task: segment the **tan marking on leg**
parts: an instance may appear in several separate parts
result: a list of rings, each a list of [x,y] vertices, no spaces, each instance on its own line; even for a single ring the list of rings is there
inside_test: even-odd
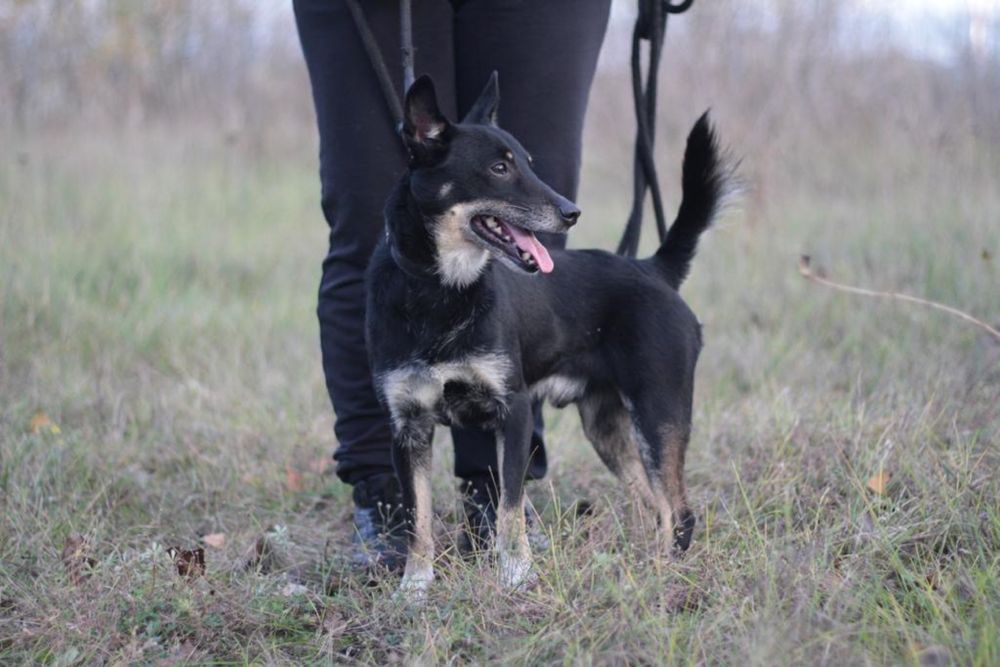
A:
[[[686,490],[684,476],[685,457],[688,440],[687,436],[674,427],[665,426],[660,429],[663,447],[661,475],[665,491],[670,504],[675,511],[687,507]]]
[[[668,498],[664,492],[661,476],[658,471],[651,469],[650,458],[650,445],[643,435],[638,425],[630,415],[629,420],[631,424],[630,432],[632,440],[636,443],[635,449],[638,454],[638,463],[641,468],[642,477],[649,492],[649,505],[656,514],[657,520],[652,528],[656,536],[657,550],[662,553],[667,553],[670,541],[664,536],[672,533],[672,512]],[[665,525],[667,530],[662,530]]]
[[[502,503],[498,509],[496,546],[500,581],[504,587],[512,589],[517,588],[531,579],[532,571],[532,557],[526,531],[525,513],[523,500],[516,508],[505,508]]]
[[[651,486],[640,453],[641,443],[633,427],[631,416],[616,395],[605,394],[585,399],[579,406],[584,431],[602,460],[624,485],[628,494],[632,498],[635,512],[642,523],[643,512],[646,508],[659,512],[661,503]]]
[[[497,509],[497,529],[495,539],[495,546],[500,583],[506,588],[514,589],[529,581],[532,574],[532,558],[526,531],[523,490],[520,504],[515,507],[507,507],[508,491],[505,486],[503,465],[505,442],[503,434],[497,432],[497,453],[500,491]]]
[[[674,529],[673,510],[665,494],[661,489],[660,495],[662,496],[659,508],[659,520],[657,528],[657,549],[661,555],[668,556],[672,554],[673,531]]]
[[[407,599],[418,599],[424,596],[434,577],[433,565],[434,555],[434,548],[432,530],[432,514],[431,481],[429,466],[424,465],[414,470],[415,510],[414,525],[414,538],[410,543],[410,548],[407,556],[406,565],[400,589]]]
[[[633,502],[633,509],[640,525],[644,529],[651,526],[655,529],[655,522],[647,521],[647,511],[654,511],[658,518],[662,512],[662,500],[650,484],[645,468],[636,451],[635,454],[620,459],[621,466],[618,476]]]
[[[684,521],[689,512],[684,476],[685,456],[689,438],[689,429],[667,425],[660,428],[660,434],[662,446],[660,480],[663,495],[666,502],[666,513],[662,521],[662,530],[668,551],[673,551],[675,529],[685,530]],[[677,518],[683,523],[679,526],[674,525]],[[690,533],[690,528],[685,529]]]
[[[633,501],[633,509],[629,518],[637,537],[655,534],[657,552],[664,554],[671,554],[676,511],[686,506],[683,491],[683,480],[677,482],[683,466],[683,449],[676,446],[673,441],[662,443],[666,464],[659,470],[649,470],[650,448],[622,399],[609,393],[587,395],[579,404],[584,431],[603,461],[622,482]],[[680,451],[680,466],[676,465]]]

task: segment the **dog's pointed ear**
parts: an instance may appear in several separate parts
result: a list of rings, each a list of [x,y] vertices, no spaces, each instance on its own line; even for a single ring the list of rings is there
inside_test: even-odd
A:
[[[479,97],[466,115],[462,122],[476,124],[486,124],[496,126],[497,122],[499,99],[498,73],[494,70]]]
[[[406,94],[404,104],[404,117],[400,128],[401,135],[413,159],[426,160],[440,154],[446,146],[451,134],[451,125],[439,109],[433,82],[428,75],[421,75],[410,87]]]

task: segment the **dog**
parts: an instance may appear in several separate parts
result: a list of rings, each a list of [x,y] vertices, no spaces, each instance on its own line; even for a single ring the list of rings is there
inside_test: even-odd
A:
[[[722,206],[729,176],[706,111],[689,134],[683,165],[681,205],[664,243],[651,258],[633,259],[598,250],[548,251],[534,233],[566,233],[578,220],[581,210],[534,175],[530,152],[497,125],[498,83],[495,72],[462,122],[452,124],[438,109],[433,81],[422,75],[406,93],[400,133],[409,155],[409,167],[387,202],[385,235],[376,248],[367,273],[366,336],[376,393],[392,420],[394,466],[400,479],[409,531],[408,553],[400,591],[409,597],[421,597],[434,579],[431,501],[431,444],[435,425],[475,426],[495,431],[500,496],[494,545],[501,584],[515,589],[533,577],[524,513],[524,480],[529,457],[533,400],[542,396],[558,407],[577,404],[585,433],[608,468],[622,481],[633,498],[653,511],[668,550],[687,550],[696,521],[687,501],[683,470],[691,428],[695,365],[702,345],[701,324],[676,291],[688,273],[700,234],[710,226]]]

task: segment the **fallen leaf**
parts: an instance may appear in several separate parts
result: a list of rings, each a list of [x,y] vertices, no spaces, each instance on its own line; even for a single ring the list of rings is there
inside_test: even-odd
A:
[[[867,482],[867,488],[879,495],[885,495],[887,488],[892,477],[890,473],[881,469],[877,474],[871,477]]]
[[[203,542],[208,546],[213,548],[220,549],[224,547],[226,541],[226,537],[225,533],[210,533],[212,534],[207,534],[202,537]]]
[[[992,258],[992,253],[988,250],[984,248],[981,253],[981,257],[983,261],[989,262]]]
[[[286,465],[286,487],[290,492],[297,493],[303,492],[305,487],[302,473],[295,469],[289,465]]]
[[[29,432],[33,435],[38,435],[44,432],[48,432],[57,435],[61,433],[61,429],[50,418],[44,411],[38,411],[31,419],[29,423]]]
[[[32,434],[39,434],[45,428],[51,425],[51,420],[45,412],[38,411],[31,419],[29,423],[29,429]]]
[[[703,606],[706,601],[704,592],[695,587],[679,584],[671,584],[666,587],[659,606],[662,610],[668,613],[694,612]]]
[[[91,546],[82,535],[74,533],[67,537],[61,554],[61,558],[71,583],[76,586],[81,585],[90,575],[90,570],[96,565],[96,561],[88,555]]]
[[[197,548],[193,550],[186,550],[175,547],[171,547],[168,551],[169,555],[173,560],[179,575],[185,577],[194,578],[205,573],[205,553],[203,548]]]
[[[321,475],[329,468],[331,460],[329,457],[323,457],[311,461],[309,465],[310,471],[318,475]]]

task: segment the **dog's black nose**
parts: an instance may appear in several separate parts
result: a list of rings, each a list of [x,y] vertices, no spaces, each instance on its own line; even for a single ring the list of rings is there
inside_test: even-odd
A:
[[[560,205],[559,209],[562,220],[567,226],[571,226],[575,225],[581,213],[580,209],[571,203],[567,202],[568,203]]]

